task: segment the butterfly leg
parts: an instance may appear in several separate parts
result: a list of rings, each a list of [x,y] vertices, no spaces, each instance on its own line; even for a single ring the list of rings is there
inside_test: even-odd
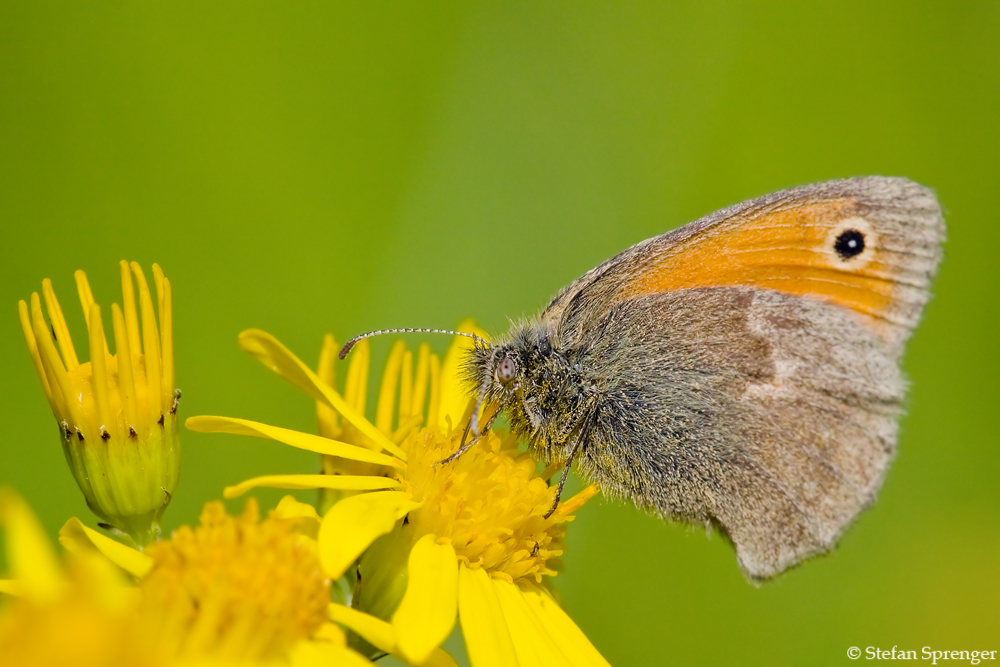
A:
[[[548,519],[555,512],[558,507],[570,469],[589,432],[589,430],[596,410],[591,409],[586,416],[580,429],[575,443],[569,454],[560,479],[554,501],[550,509],[542,518]]]
[[[480,432],[467,442],[466,441],[472,426],[472,419],[467,423],[459,449],[444,459],[434,464],[436,465],[444,465],[449,463],[456,459],[467,451],[483,438],[489,431],[493,423],[499,414],[499,410],[494,413]]]

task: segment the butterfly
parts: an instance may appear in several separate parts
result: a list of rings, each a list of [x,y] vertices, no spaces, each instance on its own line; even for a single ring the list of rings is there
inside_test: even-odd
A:
[[[941,257],[945,229],[940,205],[930,190],[904,178],[862,177],[798,187],[737,204],[675,230],[632,246],[565,287],[537,316],[515,323],[505,335],[490,343],[476,336],[465,366],[478,404],[467,429],[473,436],[447,462],[473,445],[502,413],[538,460],[564,466],[555,504],[571,466],[606,494],[668,519],[717,527],[734,544],[740,566],[751,579],[769,578],[815,554],[829,551],[852,520],[874,501],[895,452],[906,383],[899,366],[905,344],[919,320]],[[478,420],[481,404],[497,408],[481,429]]]

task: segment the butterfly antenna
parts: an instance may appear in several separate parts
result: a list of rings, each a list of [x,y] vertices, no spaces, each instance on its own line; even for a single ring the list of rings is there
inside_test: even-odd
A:
[[[339,357],[342,361],[357,343],[364,339],[384,334],[399,333],[435,333],[455,335],[471,338],[478,344],[482,344],[487,345],[486,340],[474,334],[449,330],[420,328],[395,328],[373,331],[357,336],[348,341],[341,349],[339,353]]]

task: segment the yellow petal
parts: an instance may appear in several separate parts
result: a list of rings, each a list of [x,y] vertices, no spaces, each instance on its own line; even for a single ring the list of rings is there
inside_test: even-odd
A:
[[[65,363],[68,370],[72,370],[80,365],[71,339],[66,321],[52,286],[51,280],[46,278],[42,282],[44,299],[52,327]]]
[[[520,665],[503,612],[491,579],[483,569],[471,569],[461,565],[459,571],[458,605],[463,634],[471,665],[475,667],[502,667],[515,666]],[[531,666],[536,663],[524,663]]]
[[[463,378],[462,367],[467,357],[468,353],[474,346],[474,340],[464,336],[456,336],[446,355],[441,372],[441,399],[439,417],[439,425],[443,427],[446,423],[445,416],[450,416],[452,427],[456,427],[468,406],[470,399],[470,394]],[[456,331],[474,334],[482,338],[487,339],[485,331],[475,325],[471,319],[467,319],[460,324]]]
[[[423,413],[424,405],[426,400],[429,371],[430,353],[429,345],[422,343],[419,349],[416,376],[414,382],[412,394],[411,414],[419,415]]]
[[[170,280],[163,277],[162,284],[162,295],[160,311],[161,352],[163,364],[163,372],[161,389],[164,395],[165,405],[170,405],[174,399],[174,380],[173,327],[172,302],[172,290]]]
[[[18,304],[20,321],[22,326],[22,331],[31,357],[45,394],[47,399],[54,414],[59,418],[59,412],[57,404],[52,395],[52,388],[49,382],[45,368],[41,358],[33,330],[33,327],[26,302],[22,300]]]
[[[161,380],[161,349],[159,335],[150,291],[144,273],[138,263],[132,261],[130,264],[139,289],[139,296],[140,316],[142,324],[142,350],[149,390],[147,396],[150,419],[153,423],[158,420],[164,407],[161,402],[166,398],[158,389],[162,387]],[[132,350],[133,354],[139,350]]]
[[[422,420],[421,415],[414,415],[401,423],[398,429],[391,436],[392,441],[398,444],[403,442],[415,428],[419,426]]]
[[[392,621],[398,647],[403,656],[412,664],[421,664],[450,634],[455,624],[457,605],[458,567],[454,549],[450,543],[438,544],[434,534],[426,534],[412,548],[408,562],[408,579],[406,591]]]
[[[441,384],[440,380],[441,372],[440,360],[436,354],[431,354],[429,358],[430,395],[427,424],[434,429],[441,425],[440,413]]]
[[[16,580],[0,579],[0,595],[21,596],[24,594],[24,588],[20,582]]]
[[[398,657],[402,657],[398,651],[392,626],[386,622],[357,610],[331,602],[328,608],[330,619],[352,630],[375,647],[380,650]],[[456,663],[449,655],[440,648],[435,648],[425,662],[419,663],[420,667],[455,667]]]
[[[300,532],[313,540],[317,538],[321,520],[314,506],[309,504],[299,502],[292,495],[284,496],[272,512],[272,516],[281,519],[297,520],[297,528]]]
[[[123,296],[123,312],[128,338],[128,347],[133,353],[138,355],[141,351],[140,332],[139,328],[132,272],[129,263],[125,260],[120,260],[120,278]]]
[[[370,364],[370,345],[368,339],[363,339],[353,348],[348,367],[347,377],[343,396],[349,406],[362,416],[365,412],[367,394],[367,387]]]
[[[44,598],[49,597],[56,592],[62,580],[61,569],[54,551],[41,524],[29,507],[20,497],[8,490],[0,489],[0,523],[4,525],[8,565],[14,578],[17,579],[25,594]]]
[[[276,517],[284,519],[297,518],[309,518],[320,522],[320,518],[314,506],[310,504],[300,502],[291,495],[283,497],[276,507],[273,513]]]
[[[336,363],[339,347],[331,334],[325,334],[323,341],[317,371],[317,375],[324,384],[330,387],[336,387]],[[316,405],[320,434],[326,437],[337,438],[341,432],[336,411],[324,403],[318,401]]]
[[[86,582],[95,600],[99,600],[109,608],[121,608],[125,605],[135,608],[142,595],[140,590],[131,578],[126,576],[122,569],[97,549],[89,546],[71,555],[69,560],[72,565],[73,579],[75,583]]]
[[[105,351],[107,344],[103,327],[100,306],[91,303],[89,321],[89,334],[91,369],[92,373],[91,382],[94,400],[102,430],[111,428],[112,420],[108,387],[107,355]]]
[[[233,486],[226,487],[223,494],[225,498],[235,498],[256,487],[262,487],[288,489],[318,489],[322,488],[348,490],[366,491],[399,488],[400,484],[397,480],[384,477],[370,476],[328,475],[319,474],[298,475],[272,475],[262,476],[250,479]]]
[[[563,517],[571,514],[585,504],[590,499],[600,491],[596,485],[590,485],[579,492],[572,497],[561,502],[554,515],[557,517]]]
[[[573,665],[535,615],[518,586],[505,580],[490,579],[495,591],[509,628],[515,651],[521,664],[526,665],[552,665],[569,667]]]
[[[412,407],[413,381],[413,357],[412,352],[406,350],[403,356],[400,380],[400,395],[398,417],[398,423],[402,424],[414,414]]]
[[[316,640],[320,640],[340,646],[346,646],[347,642],[346,635],[339,625],[331,622],[325,622],[313,633],[312,638]]]
[[[373,663],[351,649],[326,642],[300,641],[290,649],[288,657],[290,664],[294,667],[329,667],[334,665],[348,667],[371,667]]]
[[[395,638],[391,626],[386,622],[355,609],[332,602],[328,607],[329,616],[331,620],[342,625],[355,632],[377,648],[388,653],[396,652]]]
[[[120,543],[86,526],[78,518],[73,517],[60,529],[59,540],[65,549],[72,553],[95,549],[121,568],[138,578],[145,576],[153,566],[153,560],[148,556],[137,550]]]
[[[403,359],[406,349],[403,340],[397,340],[392,348],[383,373],[376,409],[376,418],[375,425],[382,433],[389,435],[392,431],[392,422],[396,392],[400,379],[400,372]]]
[[[541,587],[529,586],[521,589],[524,599],[533,612],[539,623],[573,665],[595,667],[609,667],[609,664],[591,643],[586,636],[558,604],[552,598],[550,594]]]
[[[318,537],[321,561],[328,576],[334,579],[339,578],[361,553],[378,537],[392,530],[396,522],[420,504],[409,500],[408,494],[398,491],[386,491],[350,496],[340,501],[329,510],[323,520]]]
[[[315,435],[282,428],[248,420],[217,416],[195,416],[186,420],[185,425],[190,430],[206,433],[226,433],[272,439],[297,448],[322,454],[359,461],[389,466],[402,470],[406,467],[405,463],[397,458],[376,452],[365,448]]]
[[[407,456],[398,446],[393,443],[372,424],[350,406],[338,393],[321,381],[314,372],[271,335],[259,330],[246,330],[239,335],[240,346],[273,371],[304,391],[316,400],[322,401],[332,407],[345,419],[349,421],[362,433],[387,451],[405,461]]]

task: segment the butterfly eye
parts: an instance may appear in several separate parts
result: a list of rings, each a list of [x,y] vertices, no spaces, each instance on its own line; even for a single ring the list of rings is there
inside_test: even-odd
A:
[[[865,237],[863,233],[855,229],[848,229],[837,236],[834,245],[834,249],[843,260],[847,260],[861,254],[865,248]]]
[[[509,384],[514,378],[516,374],[517,368],[515,361],[508,355],[503,357],[497,368],[497,379],[504,384]]]

